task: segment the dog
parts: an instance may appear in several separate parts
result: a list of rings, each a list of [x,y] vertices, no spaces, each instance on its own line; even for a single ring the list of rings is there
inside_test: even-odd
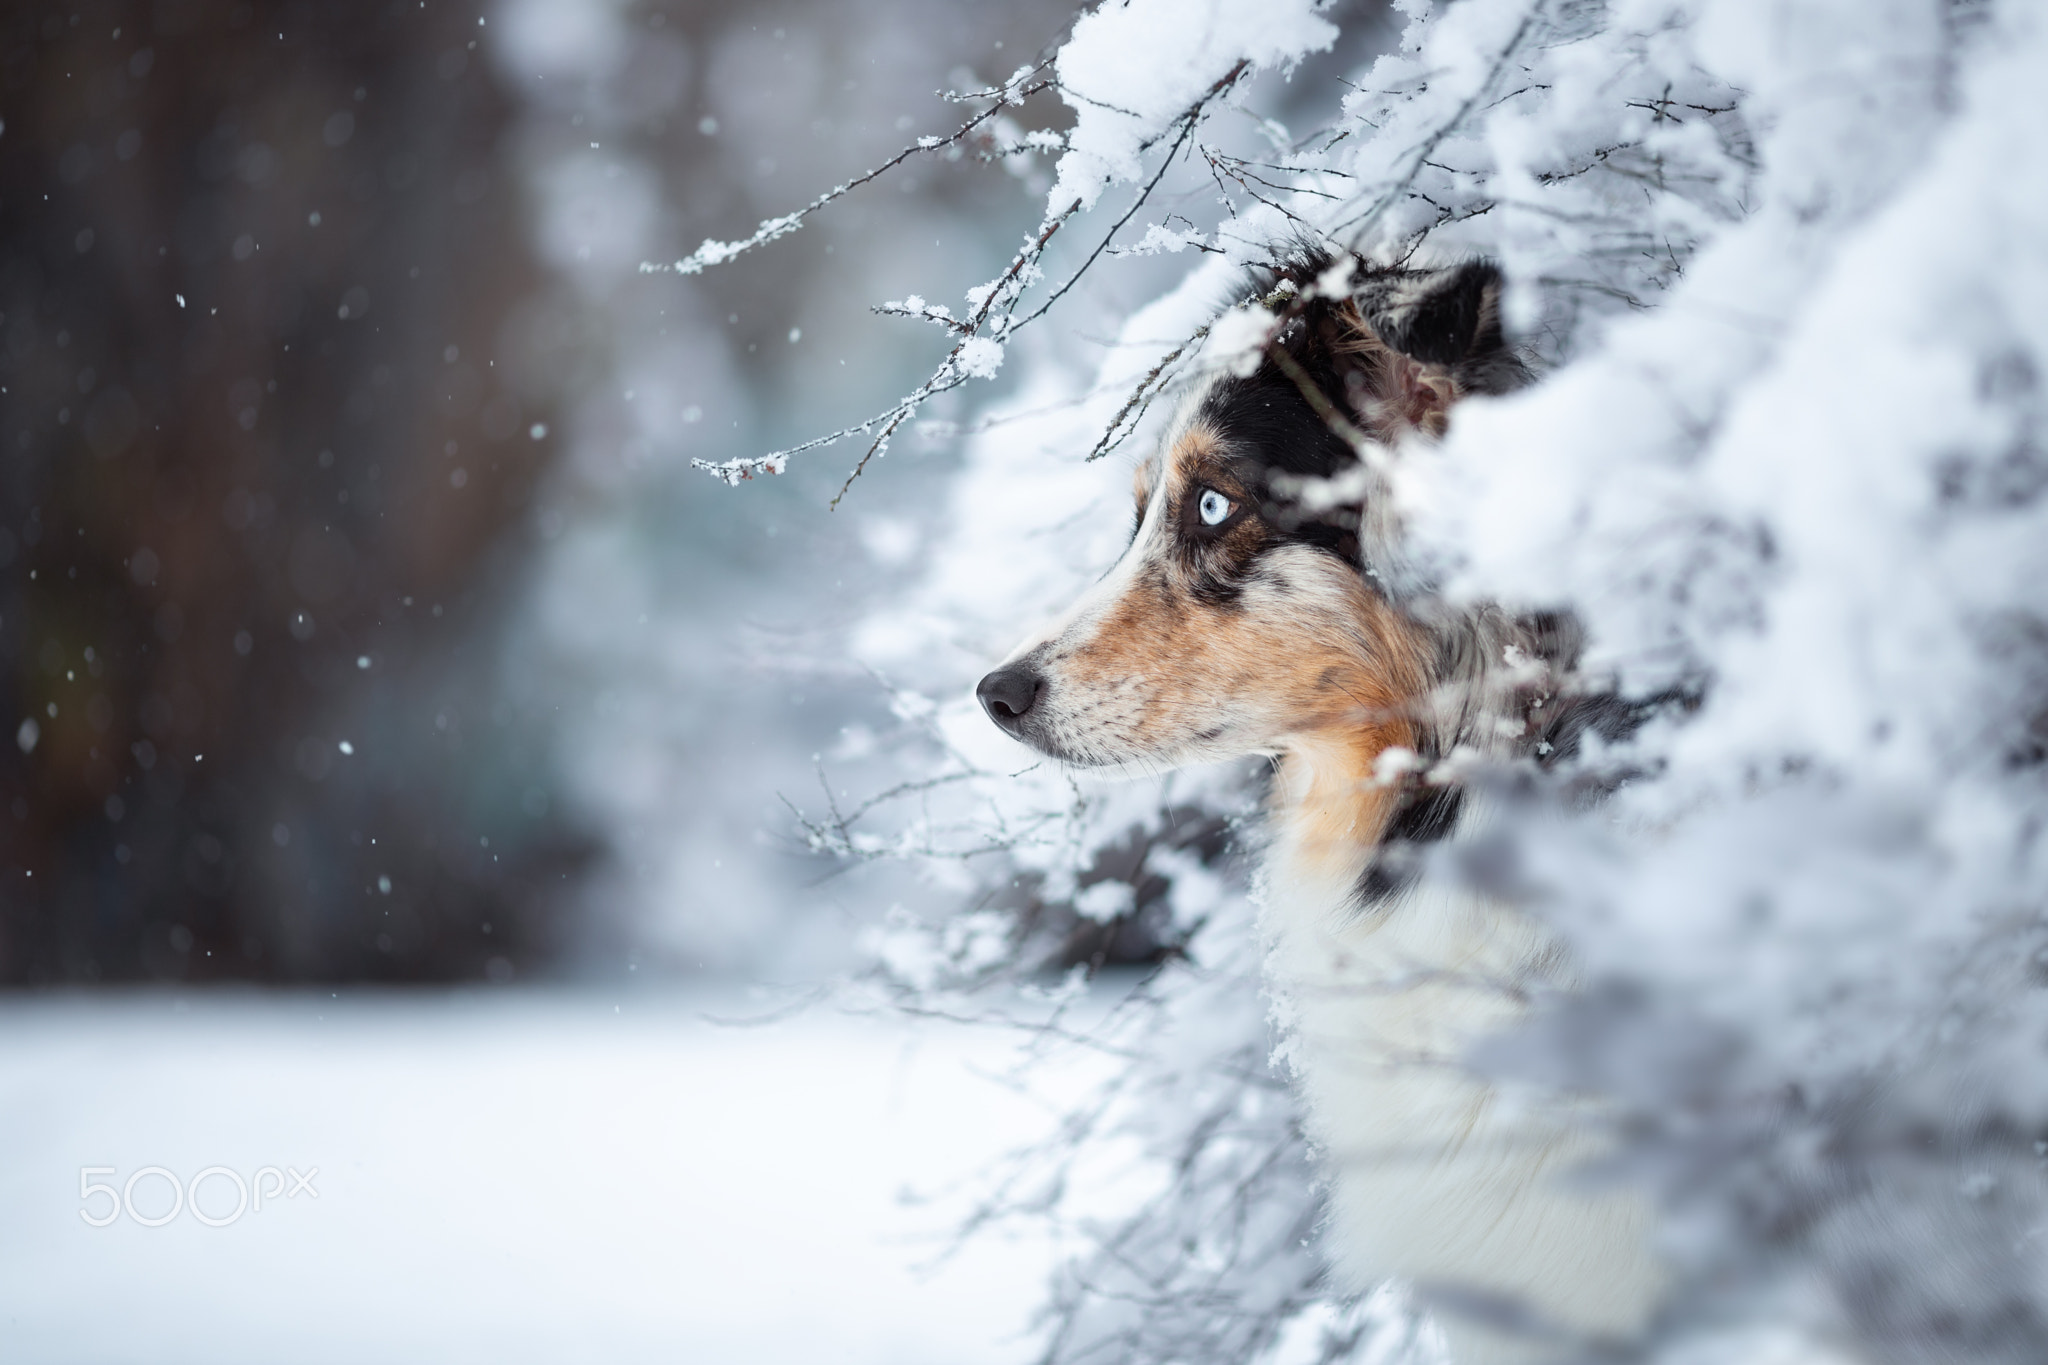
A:
[[[1354,256],[1302,250],[1257,275],[1240,311],[1258,345],[1195,383],[1137,478],[1130,546],[1094,588],[979,682],[977,699],[1007,734],[1065,764],[1148,769],[1259,754],[1275,760],[1258,894],[1269,987],[1305,1108],[1305,1126],[1329,1173],[1329,1251],[1341,1287],[1357,1293],[1393,1276],[1415,1285],[1433,1307],[1457,1365],[1538,1359],[1640,1335],[1656,1310],[1665,1279],[1649,1247],[1650,1206],[1632,1193],[1578,1178],[1603,1147],[1584,1100],[1513,1100],[1466,1069],[1469,1048],[1522,1016],[1532,993],[1571,987],[1570,965],[1553,935],[1503,902],[1421,873],[1425,858],[1484,827],[1488,804],[1469,775],[1568,754],[1588,726],[1612,730],[1625,708],[1574,680],[1579,633],[1569,618],[1442,605],[1401,564],[1398,529],[1385,509],[1385,470],[1406,442],[1440,437],[1463,395],[1507,393],[1529,373],[1502,333],[1500,271],[1484,261],[1433,270],[1380,267]]]

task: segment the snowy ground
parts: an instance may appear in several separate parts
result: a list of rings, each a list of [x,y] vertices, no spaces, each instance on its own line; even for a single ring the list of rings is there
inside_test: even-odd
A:
[[[284,996],[152,995],[0,1001],[0,1358],[14,1364],[142,1362],[593,1362],[970,1364],[1026,1357],[1022,1329],[1050,1254],[1044,1245],[980,1243],[935,1272],[923,1272],[945,1213],[898,1200],[905,1186],[931,1191],[1039,1128],[1040,1112],[989,1076],[1011,1057],[1005,1037],[936,1025],[853,1018],[821,1008],[764,1027],[725,1027],[705,1017],[748,1012],[732,998],[556,993],[318,994]],[[82,1167],[114,1167],[86,1179],[118,1185],[151,1165],[187,1180],[215,1165],[265,1187],[266,1203],[217,1228],[184,1210],[162,1227],[139,1226],[128,1212],[101,1228],[109,1196],[80,1197]],[[233,1178],[214,1174],[199,1186],[199,1212],[225,1221],[238,1203]],[[171,1185],[147,1174],[132,1187],[133,1212],[154,1219],[171,1210]],[[313,1195],[272,1190],[317,1167]]]

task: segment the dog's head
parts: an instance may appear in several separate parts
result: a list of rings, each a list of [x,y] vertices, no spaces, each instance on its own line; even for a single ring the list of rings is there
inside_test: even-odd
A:
[[[1132,542],[1116,566],[1057,621],[980,682],[978,696],[991,718],[1009,734],[1058,759],[1084,765],[1168,765],[1285,749],[1309,734],[1343,726],[1378,747],[1408,742],[1412,704],[1428,684],[1429,643],[1362,572],[1358,507],[1311,511],[1296,495],[1301,480],[1337,477],[1357,464],[1351,438],[1391,444],[1409,431],[1440,435],[1449,408],[1461,394],[1511,388],[1523,371],[1503,341],[1498,318],[1499,273],[1484,263],[1433,271],[1375,270],[1354,261],[1349,283],[1331,298],[1332,259],[1307,254],[1266,275],[1257,290],[1280,323],[1251,373],[1219,372],[1188,397],[1158,452],[1137,472]]]

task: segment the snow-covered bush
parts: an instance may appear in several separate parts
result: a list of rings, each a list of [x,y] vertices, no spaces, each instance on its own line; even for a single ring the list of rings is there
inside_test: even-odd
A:
[[[994,49],[1038,43],[1071,12],[1055,0],[964,7],[951,0],[791,0],[767,9],[681,0],[492,0],[475,51],[508,106],[501,162],[537,267],[496,339],[489,363],[549,405],[516,424],[517,444],[561,451],[520,509],[529,538],[508,568],[516,609],[493,667],[536,723],[524,728],[550,778],[535,798],[590,835],[584,864],[537,887],[575,926],[560,967],[594,977],[684,974],[810,979],[843,965],[864,902],[840,904],[792,839],[775,793],[809,787],[812,755],[881,708],[837,638],[875,574],[908,576],[923,508],[938,500],[940,479],[872,481],[845,515],[825,511],[838,471],[816,462],[738,498],[691,470],[689,456],[724,458],[813,432],[849,398],[913,382],[920,355],[886,343],[904,324],[867,314],[875,297],[982,274],[1009,253],[1010,220],[1050,184],[1043,156],[1021,157],[1014,177],[926,155],[794,239],[694,277],[648,278],[639,263],[687,250],[706,234],[734,237],[904,137],[902,129],[952,119],[936,89],[956,65]]]
[[[1050,1217],[1079,1241],[1051,1296],[1047,1361],[1397,1360],[1430,1351],[1396,1298],[1334,1303],[1319,1281],[1313,1166],[1273,1066],[1244,875],[1203,830],[1249,828],[1257,774],[1235,767],[1109,786],[1035,762],[988,727],[966,694],[977,674],[1116,556],[1128,525],[1126,474],[1091,457],[1144,442],[1155,403],[1216,355],[1210,319],[1244,298],[1244,269],[1305,238],[1395,262],[1492,256],[1508,277],[1508,322],[1541,376],[1526,393],[1465,404],[1443,444],[1398,449],[1383,472],[1414,582],[1452,598],[1575,612],[1591,637],[1585,670],[1631,695],[1686,698],[1662,718],[1553,772],[1495,774],[1511,813],[1494,835],[1426,875],[1474,880],[1553,921],[1576,949],[1584,987],[1472,1061],[1509,1082],[1585,1087],[1611,1100],[1621,1155],[1588,1178],[1639,1181],[1659,1197],[1676,1288],[1650,1353],[1674,1361],[1852,1358],[2015,1362],[2048,1358],[2048,1267],[2041,1250],[2048,1127],[2044,818],[2048,818],[2048,149],[2048,15],[2015,0],[1403,0],[1400,46],[1350,71],[1328,65],[1344,14],[1303,0],[1114,0],[1081,17],[1055,58],[1005,86],[1051,79],[1074,112],[1043,217],[1006,273],[938,319],[956,342],[931,382],[864,428],[877,454],[930,396],[991,372],[1002,347],[1017,389],[975,435],[922,590],[867,622],[858,649],[895,686],[907,785],[860,812],[808,816],[814,846],[846,856],[922,858],[964,908],[928,928],[903,918],[875,944],[888,976],[926,1008],[992,1009],[997,987],[1070,960],[1073,924],[1132,925],[1162,964],[1104,1020],[1069,992],[1017,1007],[1048,1035],[1120,1058],[1115,1081],[1074,1113],[1064,1142],[994,1177],[988,1210]],[[1192,249],[1201,262],[1133,309],[1084,284],[1066,306],[1116,339],[1091,368],[1075,336],[1032,326],[1077,280]]]

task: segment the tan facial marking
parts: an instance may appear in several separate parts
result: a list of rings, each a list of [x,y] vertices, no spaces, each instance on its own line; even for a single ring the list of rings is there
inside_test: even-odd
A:
[[[1300,747],[1314,734],[1328,734],[1366,766],[1388,744],[1411,742],[1410,703],[1423,687],[1423,654],[1412,626],[1365,587],[1356,571],[1327,553],[1299,544],[1271,544],[1272,531],[1258,520],[1253,491],[1237,482],[1219,434],[1199,420],[1181,431],[1162,459],[1140,468],[1133,486],[1144,507],[1143,522],[1123,561],[1061,622],[1014,657],[1033,660],[1046,682],[1034,741],[1060,756],[1083,762],[1172,763]],[[1188,505],[1207,487],[1230,499],[1231,518],[1213,532],[1191,533]],[[1235,591],[1220,596],[1215,584],[1225,579]]]

